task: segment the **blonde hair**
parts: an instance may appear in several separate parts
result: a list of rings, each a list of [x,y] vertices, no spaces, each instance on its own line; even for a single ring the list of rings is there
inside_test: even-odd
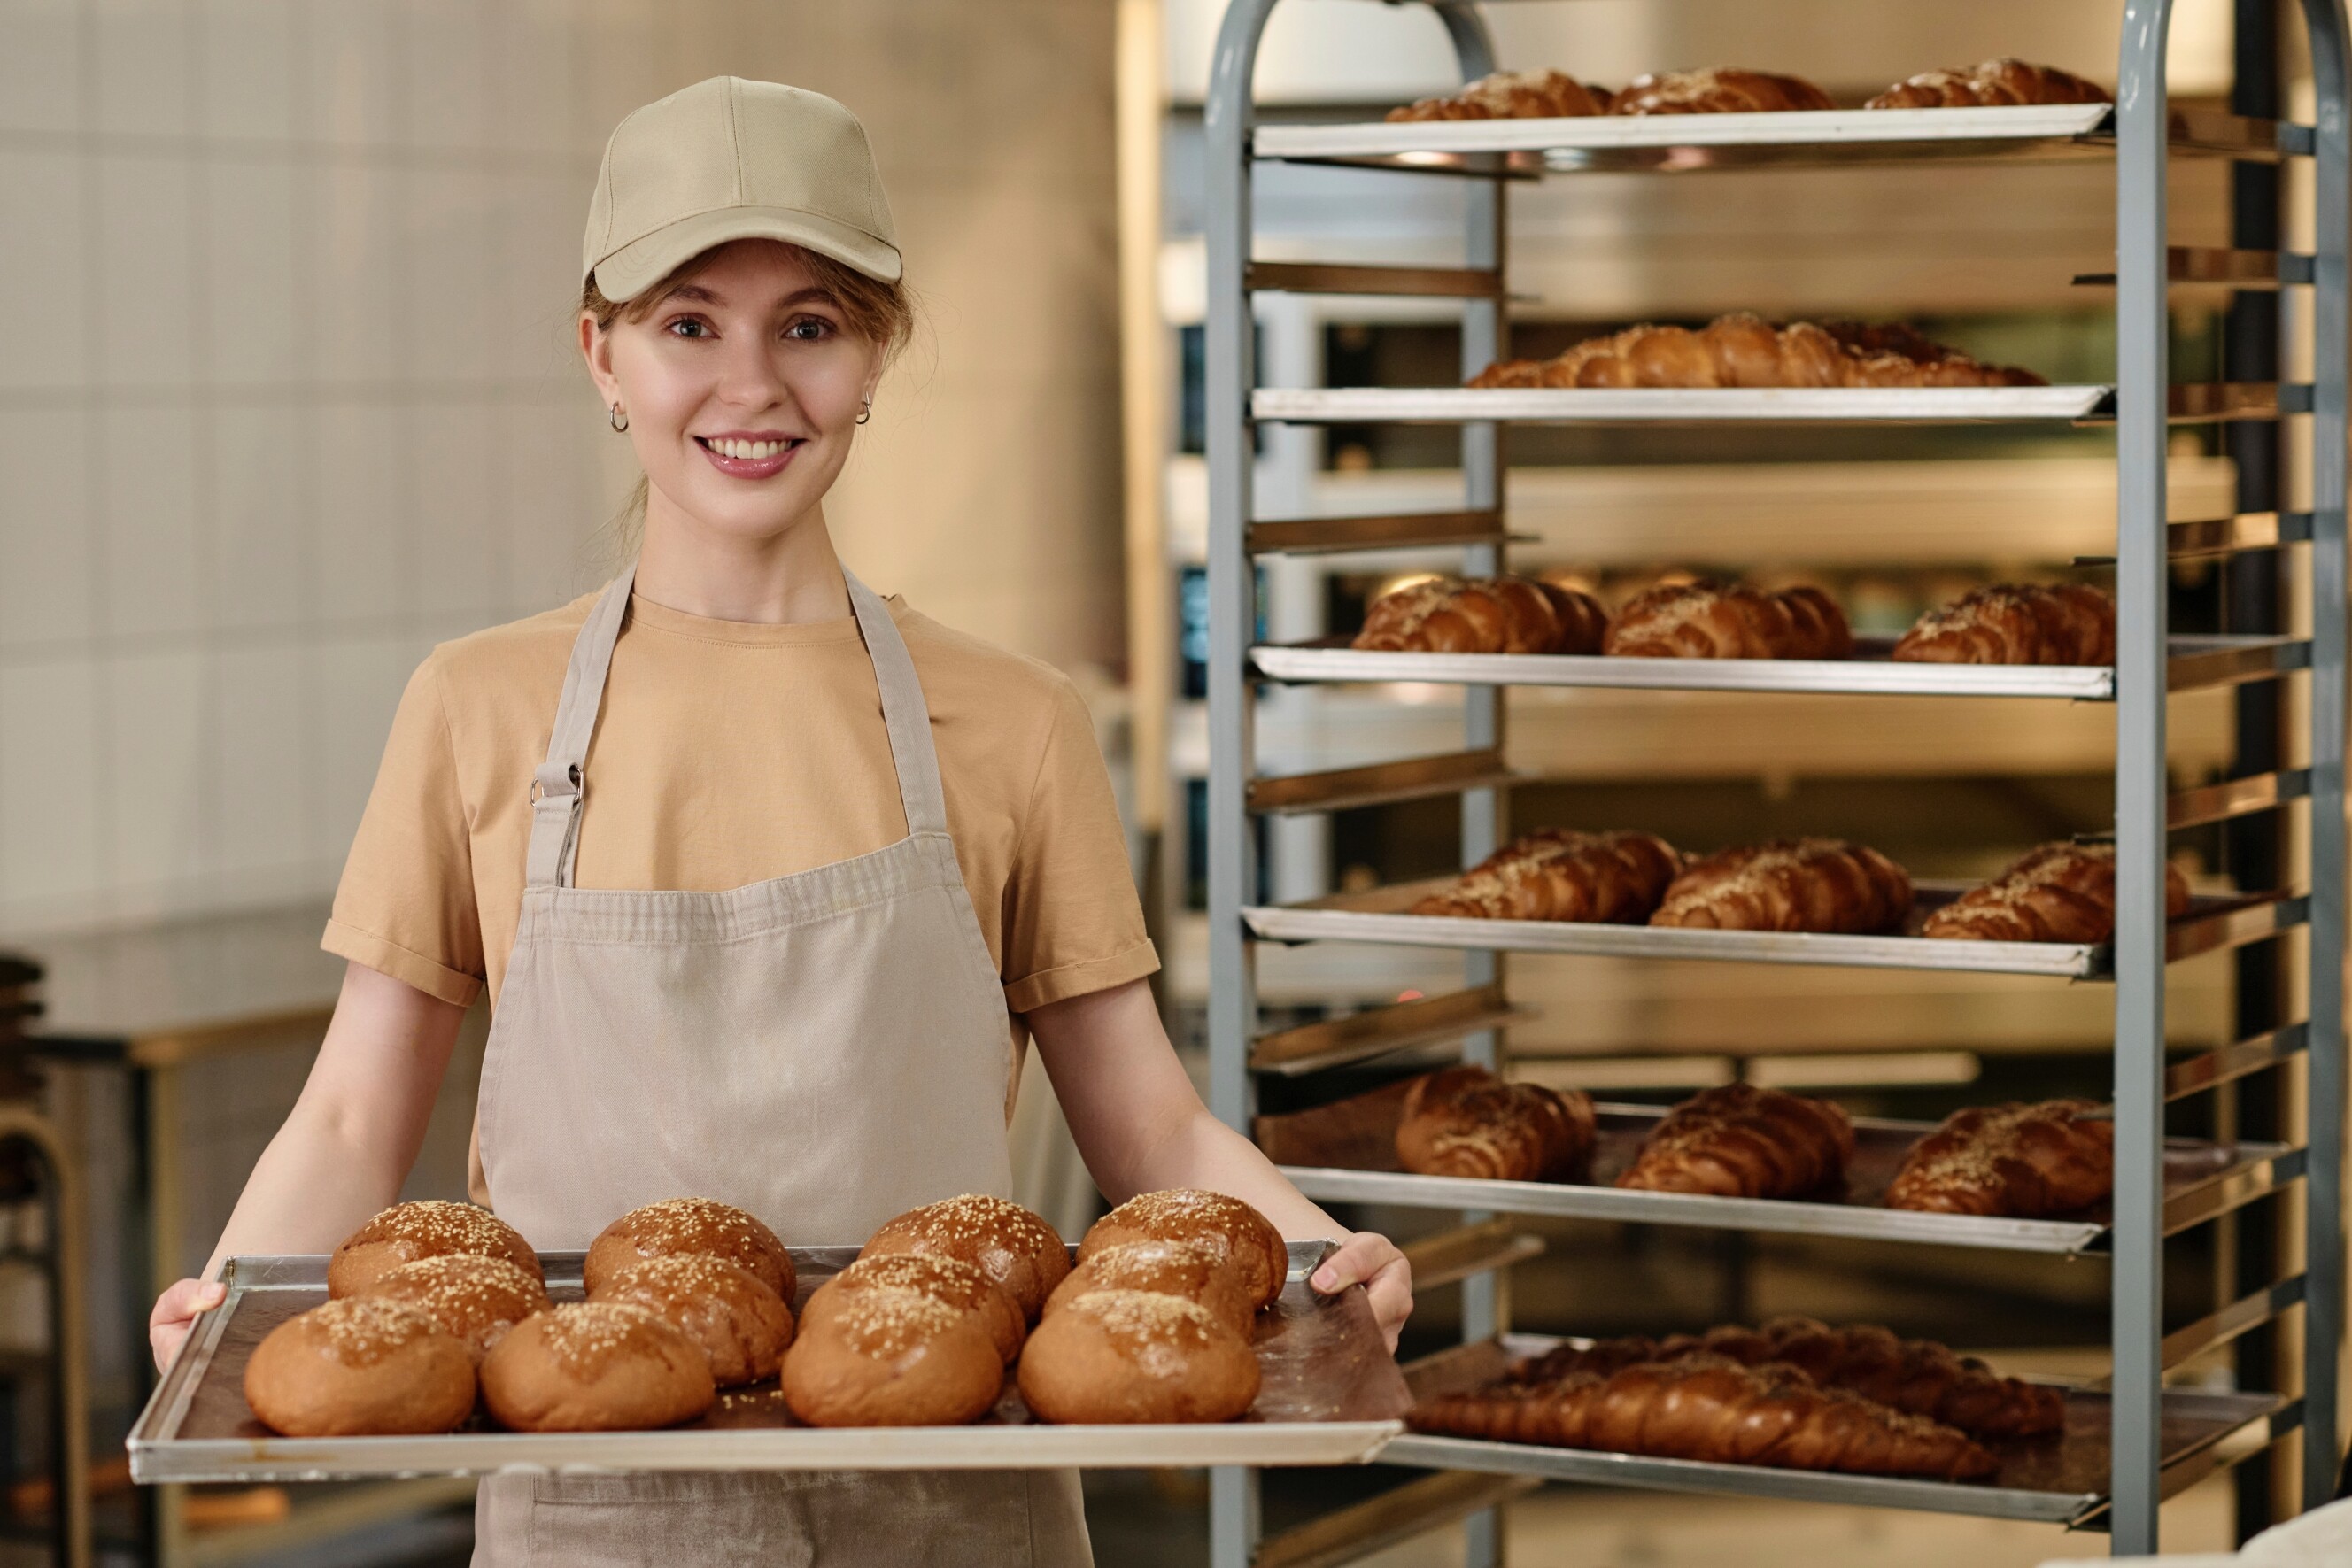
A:
[[[848,329],[879,346],[887,364],[905,348],[914,333],[916,319],[911,297],[902,282],[886,282],[869,277],[829,256],[798,246],[786,246],[840,312]],[[709,266],[716,254],[715,248],[689,259],[627,301],[615,303],[603,295],[592,272],[583,282],[578,309],[591,318],[600,334],[620,321],[640,322],[654,312],[667,297]],[[607,524],[618,559],[624,561],[635,555],[641,540],[649,482],[642,474],[625,504]]]

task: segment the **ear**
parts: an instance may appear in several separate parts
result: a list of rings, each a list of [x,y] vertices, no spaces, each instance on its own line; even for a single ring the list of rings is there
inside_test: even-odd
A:
[[[608,408],[621,400],[619,385],[613,369],[611,334],[598,329],[593,317],[583,310],[577,319],[579,345],[589,372],[597,388],[601,399]]]

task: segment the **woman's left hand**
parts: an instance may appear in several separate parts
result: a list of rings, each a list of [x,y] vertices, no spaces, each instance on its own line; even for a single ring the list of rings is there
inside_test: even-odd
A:
[[[1352,1233],[1310,1276],[1308,1282],[1313,1289],[1329,1295],[1360,1281],[1366,1286],[1370,1301],[1389,1349],[1395,1352],[1401,1329],[1412,1310],[1413,1302],[1410,1264],[1399,1249],[1385,1237],[1370,1231]]]

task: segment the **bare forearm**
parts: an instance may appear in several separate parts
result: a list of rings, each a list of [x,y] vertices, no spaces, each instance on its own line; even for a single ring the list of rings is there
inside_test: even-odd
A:
[[[1255,1145],[1195,1103],[1191,1113],[1181,1118],[1125,1173],[1130,1191],[1106,1194],[1114,1203],[1136,1193],[1174,1187],[1202,1187],[1242,1198],[1262,1211],[1288,1239],[1341,1239],[1351,1232],[1299,1193]]]
[[[408,1166],[377,1139],[351,1135],[331,1118],[310,1114],[298,1105],[257,1163],[202,1277],[214,1278],[225,1259],[236,1254],[296,1254],[329,1252],[368,1218],[395,1200]]]

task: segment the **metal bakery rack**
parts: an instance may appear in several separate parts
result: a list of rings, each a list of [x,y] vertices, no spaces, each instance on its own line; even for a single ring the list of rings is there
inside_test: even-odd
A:
[[[2113,106],[1347,124],[1259,124],[1250,84],[1272,0],[1232,0],[1216,46],[1206,111],[1208,266],[1210,1082],[1217,1114],[1251,1130],[1258,1072],[1298,1073],[1458,1040],[1464,1059],[1501,1068],[1513,1018],[1502,956],[1514,952],[1990,971],[2111,984],[2116,1177],[2112,1211],[2077,1224],[1919,1221],[1862,1204],[1729,1203],[1579,1186],[1423,1178],[1366,1157],[1287,1167],[1310,1197],[1462,1211],[1465,1224],[1420,1254],[1464,1287],[1465,1347],[1410,1370],[1423,1388],[1496,1371],[1511,1348],[1496,1272],[1530,1252],[1495,1216],[1532,1213],[2107,1256],[2113,1370],[2103,1389],[2070,1394],[2069,1435],[2053,1454],[1978,1488],[1770,1470],[1405,1435],[1382,1458],[1439,1473],[1351,1511],[1261,1542],[1255,1474],[1233,1465],[1213,1474],[1213,1559],[1218,1567],[1346,1558],[1418,1526],[1466,1518],[1470,1563],[1496,1560],[1499,1502],[1542,1478],[1937,1510],[2107,1528],[2118,1554],[2155,1551],[2162,1500],[2300,1429],[2303,1507],[2333,1496],[2338,1458],[2337,1353],[2344,1328],[2345,864],[2347,29],[2342,0],[2302,0],[2316,104],[2311,125],[2177,108],[2165,85],[2170,0],[2126,0]],[[1414,917],[1408,886],[1271,906],[1257,901],[1255,818],[1458,793],[1465,864],[1506,837],[1505,688],[1513,685],[2112,702],[2117,904],[2115,938],[2098,947],[1684,931]],[[1434,655],[1256,644],[1255,557],[1284,552],[1459,547],[1465,574],[1500,571],[1509,539],[1502,432],[1527,422],[1613,424],[2038,423],[2113,426],[2119,655],[2111,669],[1904,665],[1872,646],[1848,664]],[[2004,389],[1822,391],[1256,388],[1251,297],[1268,290],[1459,299],[1465,377],[1507,352],[1508,192],[1515,182],[1580,172],[2055,159],[2099,161],[2114,170],[2116,258],[2113,283],[2117,350],[2113,383]],[[1462,265],[1421,268],[1255,259],[1252,171],[1265,160],[1459,178],[1467,194]],[[1265,519],[1252,506],[1256,426],[1339,422],[1449,424],[1460,429],[1460,508],[1429,515]],[[1257,685],[1391,681],[1461,686],[1465,730],[1458,752],[1288,777],[1258,777],[1253,758]],[[1461,989],[1338,1019],[1265,1032],[1255,987],[1254,943],[1325,941],[1463,949]],[[2176,386],[2167,359],[2170,288],[2215,283],[2243,290],[2307,289],[2311,381],[2256,380]],[[2312,252],[2174,246],[2167,227],[2167,172],[2175,158],[2315,166]],[[2167,516],[2168,433],[2175,423],[2282,421],[2307,415],[2305,511],[2246,504],[2232,517]],[[2165,1238],[2301,1184],[2303,1265],[2168,1333],[2161,1313]],[[2302,931],[2305,1002],[2216,1052],[2167,1061],[2167,965],[2195,953],[2246,948]],[[2214,786],[2171,791],[2166,767],[2168,693],[2281,681],[2301,671],[2309,683],[2289,749]],[[2170,637],[2166,587],[2175,559],[2305,549],[2309,632],[2293,636]],[[2163,891],[2168,832],[2203,823],[2286,822],[2296,801],[2308,802],[2303,869],[2166,922]],[[2306,1142],[2185,1149],[2164,1135],[2167,1103],[2303,1060]],[[2168,1391],[2166,1370],[2285,1317],[2301,1307],[2302,1390]],[[1486,25],[1468,0],[1431,0],[1467,81],[1496,68]]]

